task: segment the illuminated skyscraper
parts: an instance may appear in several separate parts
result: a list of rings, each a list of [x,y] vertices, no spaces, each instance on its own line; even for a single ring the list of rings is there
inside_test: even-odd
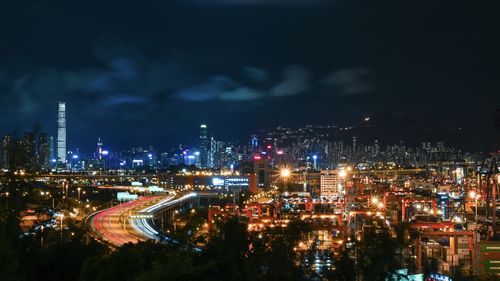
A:
[[[58,111],[58,117],[57,146],[57,159],[58,163],[66,163],[66,156],[67,152],[66,151],[67,147],[66,138],[66,107],[64,102],[59,102]]]
[[[54,146],[55,146],[54,137],[52,136],[50,136],[49,141],[49,152],[50,156],[49,157],[51,163],[53,163],[53,162],[56,158]]]
[[[203,123],[200,127],[200,140],[199,138],[200,144],[199,142],[200,148],[199,146],[200,151],[200,155],[199,157],[200,161],[199,166],[202,168],[206,168],[208,163],[208,162],[209,140],[207,135],[207,126]]]
[[[97,144],[97,156],[98,160],[102,160],[103,148],[103,144],[99,136]]]
[[[45,133],[41,133],[38,137],[38,167],[44,169],[48,169],[50,166],[50,160],[51,162],[50,155],[50,137]]]
[[[207,166],[210,168],[214,168],[215,166],[215,155],[217,147],[217,143],[213,137],[211,137],[210,142],[210,149],[208,153],[208,161]]]
[[[26,132],[23,138],[19,140],[20,150],[20,160],[21,168],[23,168],[32,171],[36,168],[36,146],[35,137],[34,133],[30,132]]]

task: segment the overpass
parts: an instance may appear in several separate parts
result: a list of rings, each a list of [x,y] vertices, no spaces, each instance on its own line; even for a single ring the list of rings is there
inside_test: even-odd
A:
[[[179,194],[172,192],[167,195],[159,196],[144,196],[132,201],[93,213],[86,220],[86,224],[92,236],[103,243],[108,243],[112,248],[116,248],[128,243],[135,243],[151,239],[163,242],[175,242],[170,238],[163,234],[154,224],[154,217],[166,211],[176,207],[196,197],[197,193]]]

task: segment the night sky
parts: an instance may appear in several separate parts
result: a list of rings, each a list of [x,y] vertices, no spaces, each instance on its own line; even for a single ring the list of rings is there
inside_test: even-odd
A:
[[[492,109],[500,106],[500,4],[487,4],[483,1],[438,1],[208,0],[114,1],[92,0],[72,1],[14,0],[0,3],[0,133],[21,133],[37,126],[55,136],[57,101],[66,101],[68,114],[68,146],[93,147],[99,135],[106,144],[119,148],[148,144],[164,148],[192,141],[201,122],[207,123],[217,139],[245,138],[254,131],[279,125],[296,126],[307,124],[356,124],[363,116],[393,113],[402,113],[422,121],[425,126],[457,125],[472,128],[488,128]]]

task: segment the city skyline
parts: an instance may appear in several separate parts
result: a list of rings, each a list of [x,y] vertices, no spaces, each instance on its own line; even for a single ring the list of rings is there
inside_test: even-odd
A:
[[[112,137],[113,142],[107,142],[107,146],[117,151],[137,147],[146,147],[153,146],[165,151],[181,146],[196,147],[201,150],[203,146],[208,154],[211,143],[215,135],[217,139],[241,144],[250,143],[250,137],[257,135],[264,136],[278,130],[288,129],[295,130],[301,130],[301,128],[328,128],[349,132],[342,137],[337,137],[336,141],[345,141],[352,138],[359,138],[362,144],[367,144],[380,141],[383,145],[390,145],[398,143],[404,143],[410,146],[418,146],[422,143],[433,142],[433,143],[444,142],[468,152],[486,152],[495,150],[495,121],[498,116],[498,110],[493,110],[490,117],[491,127],[485,129],[484,135],[480,135],[475,138],[466,138],[467,134],[478,133],[477,128],[470,128],[453,125],[428,125],[415,118],[404,114],[395,114],[365,115],[361,118],[350,123],[344,124],[331,123],[315,124],[308,123],[302,126],[279,126],[272,127],[272,124],[263,124],[263,127],[250,131],[246,131],[239,135],[228,136],[219,130],[214,130],[210,125],[210,132],[207,131],[207,122],[202,122],[194,126],[200,126],[201,132],[197,137],[195,128],[189,128],[188,132],[182,136],[182,142],[175,143],[169,142],[159,142],[155,139],[148,139],[144,138],[138,143],[127,143]],[[40,123],[34,124],[31,129],[23,131],[10,131],[3,135],[20,138],[24,134],[32,134],[47,133],[58,140],[55,148],[56,160],[61,163],[67,162],[62,157],[67,151],[72,154],[74,150],[94,151],[95,145],[95,136],[87,136],[76,140],[67,148],[66,118],[66,102],[59,101],[56,116],[56,128],[54,132],[44,130]],[[106,134],[96,134],[99,143],[102,136]],[[395,130],[399,135],[391,134]]]

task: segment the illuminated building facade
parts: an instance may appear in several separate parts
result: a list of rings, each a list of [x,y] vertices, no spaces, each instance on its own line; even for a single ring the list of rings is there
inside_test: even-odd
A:
[[[339,187],[340,183],[339,176],[336,170],[323,170],[321,171],[320,180],[320,196],[326,198],[333,198],[341,196]]]
[[[199,159],[199,167],[204,168],[206,168],[208,163],[209,140],[208,137],[207,126],[203,123],[200,127],[199,148],[200,152]]]
[[[64,102],[59,102],[58,110],[57,135],[57,162],[60,163],[65,164],[67,161],[66,157],[67,151],[66,127],[66,107]]]

